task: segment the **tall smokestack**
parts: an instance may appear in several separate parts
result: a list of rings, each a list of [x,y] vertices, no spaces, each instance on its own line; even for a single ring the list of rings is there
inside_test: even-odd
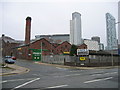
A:
[[[25,34],[26,32],[25,37],[25,44],[29,44],[30,42],[31,30],[31,17],[27,17],[26,20],[26,30]]]

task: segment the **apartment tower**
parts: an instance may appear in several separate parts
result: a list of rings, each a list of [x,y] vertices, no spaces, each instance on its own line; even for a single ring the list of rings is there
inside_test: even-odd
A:
[[[106,21],[107,35],[107,50],[114,50],[118,48],[116,34],[116,21],[114,17],[109,13],[106,13]]]
[[[75,13],[72,13],[72,20],[70,20],[70,43],[76,45],[81,45],[82,44],[82,40],[81,27],[81,14],[77,12],[73,12]]]

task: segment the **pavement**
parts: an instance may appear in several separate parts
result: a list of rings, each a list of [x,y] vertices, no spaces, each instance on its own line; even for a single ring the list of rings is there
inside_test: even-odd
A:
[[[54,64],[45,63],[39,62],[35,62],[36,64],[40,64],[53,66],[63,68],[78,69],[88,69],[86,70],[93,69],[108,69],[115,68],[119,68],[119,66],[110,66],[98,67],[86,67],[82,66],[84,67],[71,66],[62,65]]]
[[[16,65],[17,64],[9,64],[6,66],[12,69],[10,72],[10,70],[6,70],[6,72],[0,72],[0,76],[13,75],[17,74],[21,74],[26,73],[30,71],[30,69]],[[37,64],[48,65],[62,68],[78,69],[88,69],[86,70],[93,69],[105,69],[116,68],[119,66],[114,66],[100,67],[82,67],[68,66],[63,65],[51,64],[39,62],[33,62]]]
[[[17,74],[21,74],[26,73],[30,71],[30,69],[16,65],[17,64],[8,64],[7,66],[9,69],[4,71],[5,72],[0,72],[0,76],[12,75]],[[13,70],[9,70],[11,68]],[[4,69],[3,67],[2,69]],[[6,67],[6,69],[7,69],[7,68]]]

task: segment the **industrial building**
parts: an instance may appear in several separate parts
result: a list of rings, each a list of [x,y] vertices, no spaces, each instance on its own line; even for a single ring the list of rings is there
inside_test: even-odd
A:
[[[41,39],[44,38],[50,42],[53,43],[59,43],[57,44],[64,42],[65,41],[69,42],[69,34],[56,34],[52,35],[37,35],[35,36],[35,40]]]

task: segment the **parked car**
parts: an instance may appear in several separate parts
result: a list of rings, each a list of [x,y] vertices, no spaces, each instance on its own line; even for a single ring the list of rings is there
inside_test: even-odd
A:
[[[5,63],[12,64],[14,64],[16,59],[15,57],[11,56],[5,56],[3,59]]]
[[[14,60],[16,60],[16,57],[14,56],[10,57]]]
[[[11,58],[13,56],[6,56],[3,58]]]
[[[5,63],[12,64],[16,63],[14,62],[16,61],[11,58],[7,58],[6,60],[5,58]]]

